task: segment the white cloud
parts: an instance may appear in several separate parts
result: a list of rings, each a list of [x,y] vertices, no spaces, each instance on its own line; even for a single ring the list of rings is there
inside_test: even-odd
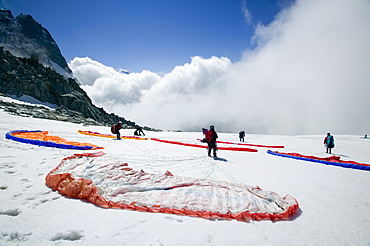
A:
[[[367,111],[370,106],[370,98],[368,94],[370,90],[370,41],[370,2],[366,0],[315,0],[311,1],[298,1],[288,9],[284,9],[268,26],[257,25],[254,39],[258,47],[254,50],[245,52],[241,61],[231,64],[230,59],[213,57],[209,58],[193,57],[190,63],[176,67],[169,73],[161,77],[148,71],[132,74],[123,74],[87,58],[74,58],[71,68],[95,104],[144,125],[167,129],[197,130],[214,123],[219,131],[235,132],[241,130],[258,133],[291,134],[322,134],[329,131],[335,134],[369,134],[370,117]]]
[[[251,14],[247,7],[245,0],[241,2],[241,8],[244,19],[247,25],[251,25],[252,23],[252,19],[253,19]]]
[[[88,94],[96,105],[103,107],[108,111],[113,113],[112,108],[118,105],[130,105],[135,103],[139,103],[143,94],[152,87],[153,84],[157,83],[160,78],[158,75],[149,71],[143,71],[140,73],[132,73],[128,74],[120,72],[120,70],[115,70],[114,68],[106,66],[89,58],[81,58],[75,57],[69,64],[74,74],[81,84],[81,86]]]

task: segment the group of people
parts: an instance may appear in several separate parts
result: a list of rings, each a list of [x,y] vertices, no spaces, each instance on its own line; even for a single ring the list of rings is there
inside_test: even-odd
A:
[[[111,132],[114,134],[116,134],[118,140],[122,139],[120,137],[120,130],[121,130],[123,126],[122,127],[122,122],[120,121],[115,124],[111,126]],[[136,129],[134,133],[135,136],[141,136],[141,135],[145,136],[144,132],[143,131],[142,127],[138,126],[135,126],[135,130]]]
[[[213,151],[213,156],[216,157],[217,157],[217,140],[218,136],[213,125],[211,125],[209,130],[205,128],[202,128],[202,130],[204,137],[202,141],[202,142],[206,142],[208,145],[208,156],[211,156],[212,149]],[[244,142],[245,132],[246,131],[240,131],[239,134],[239,138],[241,142]]]
[[[334,137],[329,133],[327,133],[327,135],[324,140],[324,142],[326,149],[326,153],[332,154],[331,153],[331,149],[334,148],[335,144],[334,143]],[[244,142],[245,132],[240,130],[239,135],[240,142]],[[367,136],[368,135],[365,135],[365,139]]]
[[[202,142],[206,142],[208,145],[208,156],[211,156],[212,149],[213,151],[213,156],[217,158],[217,140],[218,136],[214,126],[212,125],[211,124],[210,129],[202,128],[202,130],[204,137],[202,141]],[[329,133],[327,133],[327,135],[324,140],[324,142],[326,149],[326,153],[332,154],[331,153],[331,149],[334,148],[334,137]],[[113,125],[111,127],[111,131],[112,133],[117,135],[117,139],[121,139],[120,136],[120,131],[122,128],[122,122],[120,121]],[[134,133],[135,136],[141,136],[141,134],[145,136],[144,131],[143,133],[142,127],[136,125],[136,129]],[[244,142],[245,132],[246,131],[240,131],[239,134],[239,138],[240,142]],[[367,135],[365,135],[366,139]]]

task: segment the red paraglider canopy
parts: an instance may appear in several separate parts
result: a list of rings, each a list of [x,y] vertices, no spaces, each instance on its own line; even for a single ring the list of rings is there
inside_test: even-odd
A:
[[[204,148],[208,148],[209,147],[205,145],[186,143],[181,142],[166,140],[164,140],[156,138],[151,138],[151,140],[167,143],[180,145],[192,147]],[[217,147],[217,149],[222,150],[238,151],[253,152],[258,152],[258,150],[250,148],[232,147]]]

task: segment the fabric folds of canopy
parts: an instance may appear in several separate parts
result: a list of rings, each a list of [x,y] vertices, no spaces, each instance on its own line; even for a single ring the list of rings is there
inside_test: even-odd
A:
[[[146,212],[176,214],[209,219],[217,219],[245,221],[256,220],[287,220],[298,208],[298,203],[292,196],[288,195],[281,197],[276,193],[247,185],[207,179],[199,179],[173,175],[168,171],[163,174],[148,173],[134,170],[125,163],[108,157],[103,152],[93,153],[76,154],[62,160],[60,164],[46,176],[46,184],[51,188],[68,197],[83,199],[104,208],[126,209]]]

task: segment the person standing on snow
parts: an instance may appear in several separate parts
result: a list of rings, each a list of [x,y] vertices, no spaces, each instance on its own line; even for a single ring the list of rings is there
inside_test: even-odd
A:
[[[327,133],[327,135],[324,140],[324,143],[326,147],[326,153],[332,154],[331,153],[331,149],[334,148],[335,144],[334,146],[334,137],[329,133]]]
[[[244,142],[245,132],[244,131],[240,131],[239,134],[239,136],[240,142]]]
[[[114,125],[112,125],[111,130],[112,133],[117,135],[117,140],[118,140],[122,139],[120,138],[120,134],[119,130],[122,129],[122,122],[120,121],[118,122]]]
[[[215,130],[213,125],[211,125],[209,130],[206,134],[206,139],[208,146],[208,156],[211,156],[211,151],[213,148],[213,156],[216,157],[217,157],[216,153],[217,149],[216,138],[217,140],[218,136]]]

